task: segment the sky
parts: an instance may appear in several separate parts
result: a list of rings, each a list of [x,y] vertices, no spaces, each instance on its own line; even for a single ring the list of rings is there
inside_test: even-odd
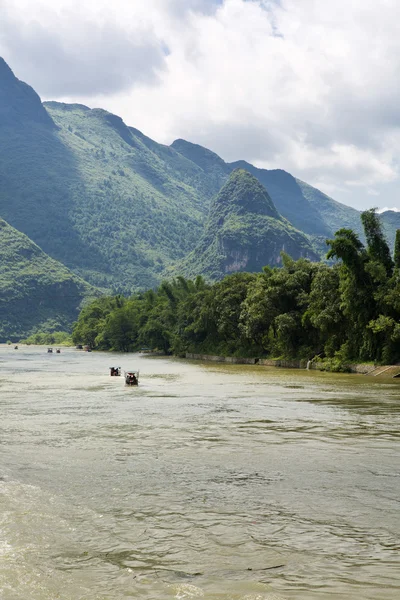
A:
[[[400,20],[400,2],[393,0],[223,0],[0,0],[0,53],[19,78],[33,86],[43,100],[60,100],[104,108],[122,117],[125,122],[161,143],[170,144],[175,138],[183,138],[211,149],[227,161],[243,159],[260,167],[284,169],[342,202],[360,209],[372,207],[400,207],[400,39],[398,27]]]

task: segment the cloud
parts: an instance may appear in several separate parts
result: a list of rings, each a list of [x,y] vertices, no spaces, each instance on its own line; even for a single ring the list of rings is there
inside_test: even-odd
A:
[[[214,14],[217,8],[223,4],[223,0],[166,0],[164,3],[168,9],[170,11],[175,15],[173,16],[180,18],[187,15],[188,13],[192,12],[204,14]]]
[[[42,3],[35,3],[42,10],[31,12],[31,19],[22,19],[18,3],[4,0],[0,4],[2,18],[0,22],[0,47],[6,60],[21,79],[25,79],[43,95],[52,97],[82,95],[115,94],[133,89],[135,85],[142,84],[154,85],[157,81],[160,73],[165,67],[166,46],[148,26],[140,24],[132,28],[125,27],[108,12],[109,19],[93,19],[90,14],[84,14],[72,3],[64,3],[63,10],[57,11]]]
[[[387,211],[400,212],[400,209],[396,207],[381,207],[383,208],[379,208],[377,211],[378,214],[381,214]]]
[[[0,23],[0,50],[19,77],[29,82],[48,99],[60,99],[104,107],[122,116],[128,124],[137,127],[155,139],[167,143],[180,137],[205,145],[227,160],[245,159],[265,168],[283,168],[341,200],[361,208],[370,205],[371,193],[375,204],[396,204],[399,174],[400,126],[400,88],[397,77],[400,70],[399,3],[393,0],[370,3],[363,0],[256,0],[145,0],[88,0],[79,4],[76,0],[0,0],[0,7],[7,18]]]

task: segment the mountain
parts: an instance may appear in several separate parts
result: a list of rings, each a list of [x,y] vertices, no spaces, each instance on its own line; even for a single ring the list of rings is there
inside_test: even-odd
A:
[[[355,209],[344,205],[334,200],[319,190],[298,179],[281,169],[269,170],[257,168],[245,161],[238,161],[231,163],[226,163],[216,154],[200,146],[180,139],[174,141],[171,147],[200,167],[210,177],[215,193],[223,185],[233,170],[240,168],[247,170],[266,188],[279,213],[284,217],[295,227],[313,237],[331,237],[339,229],[343,227],[353,228],[361,234],[360,213]]]
[[[6,126],[11,124],[24,126],[27,123],[34,123],[42,125],[49,128],[54,128],[54,124],[42,104],[40,98],[37,94],[30,86],[16,78],[4,59],[0,57],[0,126]]]
[[[206,176],[199,167],[172,149],[152,141],[135,129],[127,127],[120,118],[103,110],[52,102],[42,105],[37,95],[30,87],[17,79],[3,61],[0,70],[0,112],[2,120],[0,130],[0,215],[13,226],[27,235],[47,253],[94,285],[125,290],[152,287],[158,283],[166,266],[186,255],[200,235],[207,210],[206,199],[213,194]]]
[[[68,330],[77,316],[84,301],[100,295],[100,292],[69,271],[66,267],[51,258],[26,236],[12,227],[0,218],[0,343],[11,339],[18,340],[39,330]]]
[[[341,204],[284,171],[260,169],[243,161],[228,164],[210,150],[183,140],[177,140],[170,146],[158,144],[133,127],[127,126],[120,117],[101,109],[91,109],[83,105],[52,102],[41,103],[40,98],[30,86],[18,80],[5,62],[0,58],[0,214],[9,224],[25,234],[47,254],[93,285],[122,293],[154,287],[194,249],[204,231],[212,199],[225,184],[235,169],[243,168],[250,173],[266,188],[278,213],[295,228],[306,233],[320,256],[326,252],[325,239],[342,227],[351,227],[360,232],[359,212]]]
[[[178,271],[191,276],[201,273],[214,280],[236,271],[260,271],[264,265],[280,265],[282,250],[295,259],[302,257],[319,260],[305,235],[294,228],[278,212],[267,191],[252,174],[242,169],[236,169],[231,174],[227,182],[212,201],[209,215],[204,232],[197,246],[187,259],[178,265]]]
[[[400,212],[393,211],[391,210],[387,210],[380,214],[380,218],[383,228],[383,230],[391,248],[393,249],[397,229],[400,229]]]

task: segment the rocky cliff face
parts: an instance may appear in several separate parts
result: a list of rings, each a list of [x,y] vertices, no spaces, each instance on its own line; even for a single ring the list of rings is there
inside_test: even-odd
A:
[[[281,261],[281,251],[286,252],[295,259],[303,257],[313,260],[317,259],[305,235],[295,229],[279,214],[266,189],[247,171],[239,169],[233,172],[227,182],[211,203],[210,211],[204,234],[195,250],[189,255],[188,259],[179,265],[180,269],[189,275],[203,273],[211,279],[218,279],[229,273],[240,271],[259,272],[264,265],[278,266]]]

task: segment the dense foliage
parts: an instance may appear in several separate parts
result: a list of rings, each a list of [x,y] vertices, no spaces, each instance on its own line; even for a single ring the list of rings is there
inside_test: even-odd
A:
[[[281,261],[280,252],[283,250],[295,258],[306,257],[318,261],[318,257],[314,252],[309,241],[305,235],[290,225],[278,212],[267,191],[252,174],[242,169],[236,169],[230,176],[227,182],[212,201],[204,232],[194,250],[185,260],[177,264],[176,271],[189,276],[200,274],[211,280],[222,279],[226,274],[239,271],[258,272],[265,265],[279,265]]]
[[[261,273],[235,273],[214,284],[207,284],[201,276],[193,281],[178,277],[173,282],[165,282],[155,291],[151,290],[131,297],[101,297],[82,311],[73,331],[74,342],[89,344],[95,348],[129,351],[145,346],[177,354],[192,352],[230,355],[310,358],[317,355],[330,359],[335,369],[350,361],[373,361],[389,363],[400,359],[400,270],[391,257],[375,210],[363,212],[362,219],[367,245],[361,243],[357,234],[349,229],[340,229],[333,239],[327,241],[329,248],[328,257],[337,260],[333,266],[302,259],[296,261],[283,253],[283,268],[265,267]]]
[[[80,310],[85,302],[99,296],[100,292],[69,271],[65,266],[49,257],[27,237],[0,219],[0,341],[4,342],[9,339],[16,340],[40,330],[50,332],[70,329],[72,322],[76,320]]]
[[[50,346],[54,345],[61,346],[71,346],[73,342],[70,334],[64,331],[55,331],[51,333],[47,332],[38,332],[29,336],[27,339],[18,340],[22,343],[29,345],[46,345]]]

